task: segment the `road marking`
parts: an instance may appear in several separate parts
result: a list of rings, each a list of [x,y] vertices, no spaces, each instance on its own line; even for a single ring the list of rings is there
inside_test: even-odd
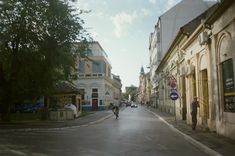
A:
[[[145,136],[146,140],[151,141],[152,140],[149,136]]]
[[[23,152],[11,149],[7,149],[10,150],[8,151],[14,154],[20,155],[21,156],[27,156],[29,155]]]

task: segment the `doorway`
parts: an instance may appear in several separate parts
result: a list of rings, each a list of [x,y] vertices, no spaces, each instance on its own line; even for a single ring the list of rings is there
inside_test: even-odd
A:
[[[97,111],[98,109],[98,99],[92,99],[92,111]]]
[[[182,104],[182,119],[185,120],[187,119],[187,112],[186,97],[186,86],[185,77],[184,75],[181,79],[182,83],[181,82],[182,86],[181,85],[182,89],[182,102],[181,100]]]
[[[202,113],[203,111],[202,117],[203,121],[202,119],[203,124],[202,122],[203,125],[207,125],[207,119],[209,119],[209,100],[208,85],[208,81],[207,70],[205,69],[206,70],[202,70],[200,74],[201,76],[201,96],[202,98],[200,102],[202,106],[202,110],[203,108]]]

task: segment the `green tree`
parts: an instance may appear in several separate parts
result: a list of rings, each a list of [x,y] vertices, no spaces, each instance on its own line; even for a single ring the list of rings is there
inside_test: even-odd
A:
[[[86,40],[89,36],[83,26],[83,21],[79,16],[82,12],[72,7],[68,1],[54,0],[1,0],[0,3],[0,111],[2,120],[9,120],[9,110],[11,106],[26,99],[35,99],[44,95],[48,95],[52,92],[55,85],[61,81],[71,81],[76,79],[76,60],[80,57],[84,57],[84,50],[86,47]],[[79,48],[74,49],[73,45],[75,42],[79,42]]]
[[[128,87],[126,87],[125,97],[126,96],[128,100],[135,101],[136,101],[137,89],[137,87],[133,85],[132,85]],[[131,98],[132,99],[128,99],[130,94]]]

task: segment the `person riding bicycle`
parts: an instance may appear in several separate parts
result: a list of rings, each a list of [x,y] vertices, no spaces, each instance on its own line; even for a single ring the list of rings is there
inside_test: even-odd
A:
[[[116,120],[119,116],[119,109],[118,105],[114,105],[112,108],[113,113],[116,115]]]

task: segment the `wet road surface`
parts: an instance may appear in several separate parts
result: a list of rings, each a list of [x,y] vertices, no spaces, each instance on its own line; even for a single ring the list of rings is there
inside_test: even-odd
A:
[[[50,129],[46,130],[22,132],[23,131],[7,132],[0,132],[0,155],[3,156],[190,156],[202,156],[206,155],[190,143],[151,113],[147,111],[143,107],[139,106],[138,108],[131,108],[129,107],[120,112],[120,117],[117,121],[114,116],[103,121],[92,125],[86,125],[79,127],[74,127],[57,130]]]

